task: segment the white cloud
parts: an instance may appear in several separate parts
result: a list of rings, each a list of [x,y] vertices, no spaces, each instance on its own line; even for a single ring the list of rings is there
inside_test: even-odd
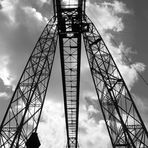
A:
[[[88,112],[94,113],[98,113],[98,110],[93,107],[93,105],[90,105],[88,108]]]
[[[10,61],[9,62],[9,57],[4,55],[2,56],[1,54],[0,59],[0,77],[3,81],[5,85],[11,85],[14,79],[11,75],[10,71],[9,70],[8,65]]]
[[[7,21],[7,25],[6,23],[7,27],[8,25],[12,25],[15,21],[15,7],[14,7],[17,1],[16,2],[11,0],[6,0],[1,2],[2,7],[1,12],[2,13],[7,17],[8,17],[9,23]]]
[[[131,63],[131,60],[128,55],[129,54],[131,53],[131,48],[126,47],[122,42],[119,45],[119,46],[114,47],[111,41],[112,36],[111,36],[107,38],[104,39],[106,39],[106,43],[108,46],[109,50],[111,53],[116,63],[118,68],[129,89],[131,89],[138,80],[139,78],[139,76],[137,72],[141,72],[140,73],[144,71],[145,69],[145,64],[139,62]]]
[[[29,6],[25,6],[23,7],[22,8],[23,14],[21,15],[25,15],[24,16],[23,20],[22,18],[19,19],[21,25],[27,26],[25,27],[28,28],[29,32],[31,32],[35,34],[35,32],[39,32],[37,31],[43,29],[43,28],[47,23],[48,22],[47,18],[42,16],[43,15],[34,8]],[[22,17],[23,16],[18,16],[21,17]],[[25,19],[25,23],[24,21]]]
[[[8,98],[8,94],[5,92],[0,92],[0,98]]]
[[[34,8],[30,6],[27,6],[20,1],[18,0],[5,0],[1,2],[2,7],[0,11],[0,20],[1,18],[0,25],[0,33],[1,31],[0,38],[0,46],[1,44],[0,53],[0,67],[1,71],[0,72],[0,76],[3,80],[6,85],[11,85],[13,81],[18,73],[17,69],[19,69],[16,64],[17,63],[18,63],[18,59],[22,59],[20,54],[26,54],[26,52],[22,49],[26,48],[28,51],[28,48],[31,43],[36,37],[43,27],[44,26],[45,26],[47,22],[47,18],[43,17],[41,13],[39,12]],[[13,65],[15,67],[14,69],[9,65]],[[22,64],[24,63],[20,61],[19,63],[23,63]],[[28,52],[31,53],[31,52],[32,51]]]
[[[34,28],[39,25],[46,25],[47,21],[47,18],[42,16],[41,12],[38,12],[36,8],[35,8],[30,5],[29,6],[29,2],[24,3],[18,0],[4,0],[6,1],[2,1],[1,6],[2,4],[2,8],[0,14],[0,15],[3,14],[8,18],[9,22],[8,24],[8,22],[5,24],[13,29],[15,28],[13,27],[18,27],[18,25],[24,25],[29,28],[31,23],[33,23],[32,25]],[[37,2],[43,3],[47,2],[47,0],[38,0]],[[29,24],[28,22],[30,22],[30,24]],[[16,29],[17,31],[17,28]]]
[[[142,63],[137,63],[130,65],[130,66],[122,64],[118,64],[118,67],[121,72],[122,75],[129,89],[131,89],[134,85],[136,81],[137,83],[137,79],[138,81],[139,76],[137,72],[137,71],[139,72],[143,72],[145,69],[145,65]]]
[[[91,106],[92,110],[88,109],[83,105],[84,106],[81,106],[80,112],[79,129],[79,141],[80,147],[90,148],[109,148],[110,142],[109,136],[106,128],[105,121],[103,120],[96,121],[95,117],[93,116],[90,117],[89,114],[92,111],[92,114],[96,109]]]
[[[42,115],[41,120],[41,122],[39,124],[38,133],[41,143],[41,148],[48,148],[46,147],[54,148],[65,147],[66,145],[66,137],[65,124],[64,113],[63,106],[62,104],[49,101],[46,100],[44,106]]]
[[[61,147],[65,147],[67,143],[66,134],[65,122],[63,104],[46,100],[44,106],[41,121],[39,124],[38,133],[41,144],[41,148],[54,147],[56,148]],[[85,105],[81,105],[80,108],[79,128],[79,143],[80,147],[84,147],[89,148],[90,146],[93,148],[97,148],[95,147],[102,148],[109,148],[108,145],[110,145],[110,140],[107,131],[105,123],[103,120],[96,121],[94,116],[89,117],[91,116],[88,114],[92,113],[97,112],[95,108],[92,106],[87,108]]]
[[[131,48],[127,47],[121,42],[118,46],[115,40],[115,36],[108,32],[108,30],[115,32],[123,31],[125,27],[124,24],[123,19],[123,15],[132,13],[126,8],[126,5],[122,2],[116,0],[112,2],[101,2],[95,3],[87,2],[87,13],[88,15],[94,23],[95,25],[99,30],[99,31],[105,42],[119,69],[129,89],[131,89],[135,83],[138,79],[138,74],[136,71],[142,72],[145,70],[145,66],[143,63],[137,62],[132,64],[130,63],[126,63],[124,59],[129,58],[129,62],[131,60],[129,56],[129,53],[131,53]],[[85,63],[83,67],[82,72],[86,72],[86,69],[88,69],[88,64],[85,59],[86,58],[82,58]]]
[[[97,5],[95,4],[91,4],[89,1],[87,4],[87,13],[90,17],[94,23],[97,27],[98,28],[102,27],[103,25],[103,29],[108,30],[112,30],[118,32],[123,30],[124,29],[124,25],[122,21],[122,17],[118,15],[120,14],[122,15],[126,13],[130,13],[122,2],[114,1],[115,2],[107,3],[108,2],[101,3]],[[101,31],[103,31],[102,29]]]
[[[38,21],[38,24],[39,22],[44,22],[44,23],[46,22],[46,23],[48,23],[46,22],[47,20],[42,15],[40,12],[37,12],[37,10],[35,8],[29,7],[28,6],[26,7],[21,8],[24,10],[24,12],[28,15],[28,20],[30,17],[31,19],[36,19]],[[44,22],[45,21],[45,22]]]
[[[132,87],[135,82],[138,78],[138,77],[133,67],[134,66],[137,70],[142,71],[144,70],[144,65],[141,63],[136,63],[130,66],[123,64],[123,57],[122,52],[127,49],[129,51],[123,44],[120,44],[119,47],[114,47],[111,42],[111,38],[115,38],[110,34],[106,33],[106,30],[112,30],[116,32],[122,31],[125,27],[121,15],[125,14],[130,13],[127,9],[124,3],[117,1],[111,2],[105,2],[100,5],[92,4],[88,2],[87,12],[90,17],[98,28],[102,27],[101,32],[105,41],[112,53],[116,61],[118,61],[118,65],[129,87]],[[54,102],[46,101],[45,103],[41,122],[40,122],[38,131],[41,142],[42,143],[41,148],[45,148],[52,147],[56,148],[61,147],[65,147],[66,143],[65,122],[64,116],[63,105]],[[84,133],[80,130],[80,146],[88,148],[90,147],[95,148],[107,148],[110,143],[109,137],[105,126],[105,122],[102,120],[96,121],[94,116],[89,116],[90,113],[97,113],[98,111],[92,105],[87,108],[84,104],[84,108],[80,110],[81,115],[80,118],[80,129],[83,129]],[[11,0],[4,0],[3,3],[3,14],[8,17],[10,24],[6,24],[13,29],[16,24],[28,28],[29,32],[29,36],[36,32],[36,31],[40,30],[41,26],[45,25],[46,19],[37,9],[31,6],[26,6],[19,4],[19,1]],[[5,57],[0,57],[0,76],[4,81],[7,85],[12,83],[11,73],[8,67],[10,61],[8,56],[3,56]],[[38,5],[42,6],[48,0],[40,0]],[[17,41],[20,38],[16,38]],[[128,72],[128,77],[126,76]],[[4,93],[0,95],[5,95]],[[9,49],[10,51],[13,49]],[[88,68],[88,66],[85,67]]]
[[[110,9],[113,9],[114,13],[119,14],[120,13],[124,14],[131,13],[131,11],[129,11],[126,7],[126,6],[123,2],[115,0],[111,3],[112,2],[105,2],[100,5],[102,5],[106,7],[110,7]]]

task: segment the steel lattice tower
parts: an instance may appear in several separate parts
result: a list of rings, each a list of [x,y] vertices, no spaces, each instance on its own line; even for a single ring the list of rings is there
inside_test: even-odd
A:
[[[46,26],[37,42],[18,83],[1,124],[0,129],[0,147],[3,148],[38,148],[39,146],[27,146],[33,136],[37,131],[49,82],[55,54],[57,41],[59,37],[60,54],[62,73],[63,92],[64,96],[65,117],[67,134],[67,148],[78,148],[78,128],[79,104],[80,78],[81,44],[81,36],[83,36],[84,43],[91,73],[102,112],[107,128],[113,148],[148,148],[148,133],[146,128],[137,109],[130,93],[106,45],[101,36],[92,22],[85,13],[85,0],[71,1],[73,2],[66,5],[60,0],[53,0],[54,12],[54,16]]]

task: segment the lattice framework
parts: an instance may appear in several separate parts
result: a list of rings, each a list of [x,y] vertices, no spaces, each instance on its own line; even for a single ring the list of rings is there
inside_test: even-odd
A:
[[[91,73],[103,115],[111,141],[113,148],[148,148],[148,133],[146,128],[137,109],[130,93],[120,73],[114,60],[101,36],[92,22],[85,13],[85,0],[80,1],[80,0],[72,5],[62,5],[60,0],[54,1],[54,11],[55,15],[46,26],[37,42],[20,79],[10,102],[3,120],[0,127],[0,144],[1,148],[24,148],[26,142],[32,133],[36,133],[41,115],[49,81],[54,59],[56,49],[57,39],[59,35],[60,58],[61,60],[62,77],[64,101],[67,138],[67,148],[78,148],[78,127],[79,105],[80,81],[81,45],[81,34],[83,37],[84,43],[89,64]]]

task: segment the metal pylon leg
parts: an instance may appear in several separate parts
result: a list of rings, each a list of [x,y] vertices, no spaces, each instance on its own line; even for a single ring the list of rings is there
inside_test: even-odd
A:
[[[43,31],[35,46],[35,47],[29,59],[21,77],[18,83],[7,110],[1,125],[0,128],[0,147],[3,148],[9,147],[10,148],[17,148],[15,147],[23,148],[25,147],[25,143],[28,137],[34,132],[36,132],[41,114],[49,81],[53,63],[56,49],[57,39],[57,34],[56,21],[55,17],[53,17],[46,26]]]
[[[84,42],[85,46],[90,69],[96,90],[98,98],[107,127],[112,144],[113,148],[148,148],[148,133],[132,98],[128,89],[115,63],[111,55],[102,38],[94,25],[88,17],[85,14],[83,17],[83,22],[86,26],[86,30],[83,33]]]

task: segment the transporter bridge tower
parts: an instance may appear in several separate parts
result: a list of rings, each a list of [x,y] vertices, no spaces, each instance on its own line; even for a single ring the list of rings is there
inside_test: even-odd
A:
[[[133,99],[121,74],[112,56],[100,34],[95,26],[86,14],[85,11],[85,0],[70,0],[67,2],[60,0],[53,0],[53,5],[54,15],[45,27],[34,48],[25,67],[23,72],[14,92],[0,126],[0,148],[36,148],[40,147],[40,142],[37,133],[37,131],[44,103],[48,85],[50,82],[50,78],[54,60],[57,42],[59,43],[59,48],[61,64],[62,76],[63,94],[66,126],[67,138],[67,148],[79,148],[78,141],[79,110],[80,78],[81,54],[82,41],[84,41],[84,45],[92,77],[101,109],[103,115],[113,148],[148,148],[148,133],[143,121],[137,109]]]

